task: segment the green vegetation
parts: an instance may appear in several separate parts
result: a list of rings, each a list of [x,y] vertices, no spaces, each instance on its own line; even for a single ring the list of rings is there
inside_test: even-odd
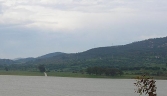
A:
[[[90,67],[86,69],[86,71],[89,75],[93,74],[98,75],[104,75],[105,73],[106,76],[110,76],[123,75],[123,72],[119,69],[115,68],[103,67]]]
[[[43,65],[39,65],[38,68],[40,72],[46,72],[45,66]]]
[[[98,75],[92,75],[79,73],[65,72],[47,72],[47,75],[50,76],[65,77],[71,77],[86,78],[112,78],[127,79],[133,78],[137,75],[128,75],[116,76],[112,76]],[[38,71],[38,72],[23,71],[0,71],[0,75],[13,75],[28,76],[44,76],[44,74]]]
[[[84,73],[85,74],[81,73],[67,72],[61,72],[49,71],[51,72],[47,72],[48,77],[49,76],[64,77],[70,77],[85,78],[104,78],[119,79],[135,79],[138,75],[130,74],[126,74],[119,76],[121,75],[109,76],[103,75],[99,75],[91,74],[91,75]],[[1,75],[12,75],[27,76],[44,76],[44,73],[42,73],[39,71],[34,71],[36,72],[32,71],[7,71],[3,70],[3,72],[1,69],[0,74]],[[167,80],[167,77],[163,76],[154,76],[155,79]]]
[[[14,75],[27,76],[44,76],[44,74],[39,72],[35,72],[25,71],[2,71],[1,69],[0,74],[1,75]]]
[[[39,71],[43,72],[45,71],[51,76],[70,76],[75,77],[74,75],[78,76],[79,77],[110,77],[114,78],[116,77],[120,78],[124,76],[140,75],[145,74],[160,78],[166,78],[167,76],[167,37],[163,37],[165,38],[158,38],[135,42],[130,44],[117,46],[103,47],[91,49],[80,53],[73,53],[69,54],[58,52],[47,54],[43,56],[41,56],[37,58],[25,58],[17,60],[1,59],[0,60],[0,71],[6,71],[9,75],[11,71],[16,72],[16,71],[25,73],[26,75],[26,72],[32,72],[32,74],[37,74],[34,72],[39,72]],[[43,65],[43,68],[38,66]],[[2,72],[1,74],[7,74]],[[22,73],[17,73],[20,74]],[[65,73],[67,74],[62,74]],[[123,76],[118,76],[121,75]]]

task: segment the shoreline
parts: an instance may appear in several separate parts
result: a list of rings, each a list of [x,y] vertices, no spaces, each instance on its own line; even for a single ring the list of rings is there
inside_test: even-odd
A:
[[[98,78],[113,79],[134,79],[138,76],[141,76],[139,75],[133,75],[129,74],[129,75],[113,76],[97,75],[82,74],[80,73],[64,72],[45,72],[47,73],[47,77],[66,77],[81,78]],[[26,71],[0,71],[0,75],[9,75],[24,76],[45,76],[44,73],[40,72]],[[150,76],[157,80],[167,80],[167,76]]]

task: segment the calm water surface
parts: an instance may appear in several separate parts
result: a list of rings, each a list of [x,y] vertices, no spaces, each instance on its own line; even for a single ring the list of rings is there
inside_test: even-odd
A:
[[[58,77],[52,77],[32,76],[0,76],[0,96],[139,96],[138,94],[134,93],[135,86],[132,84],[136,81],[135,80],[123,79],[102,79],[82,78],[78,78]],[[157,80],[157,92],[158,96],[167,96],[166,94],[167,88],[167,81],[163,80]]]

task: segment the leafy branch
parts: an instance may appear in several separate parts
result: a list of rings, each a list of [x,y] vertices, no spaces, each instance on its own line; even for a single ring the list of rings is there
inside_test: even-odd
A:
[[[157,88],[155,83],[156,81],[152,78],[154,77],[149,77],[144,75],[142,76],[138,76],[136,79],[136,83],[133,84],[138,88],[134,91],[140,94],[141,96],[142,94],[143,93],[148,94],[150,96],[157,96],[156,91]]]

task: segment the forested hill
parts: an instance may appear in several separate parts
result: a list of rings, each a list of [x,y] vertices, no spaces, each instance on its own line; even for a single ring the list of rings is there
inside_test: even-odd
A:
[[[163,59],[166,58],[167,54],[167,37],[163,37],[165,38],[160,38],[150,39],[142,41],[135,42],[125,45],[116,46],[104,47],[97,48],[91,49],[87,51],[77,54],[75,55],[79,55],[77,57],[88,59],[92,58],[96,59],[97,58],[106,59],[104,60],[114,62],[116,62],[111,64],[117,64],[117,63],[121,64],[121,65],[126,63],[127,64],[132,63],[132,61],[136,63],[140,61],[141,64],[143,64],[147,61],[150,60],[150,62],[153,61],[158,61],[163,58]],[[153,59],[155,58],[159,58],[159,60]]]
[[[3,65],[9,65],[14,64],[16,63],[12,60],[8,59],[0,59],[0,66]]]
[[[32,65],[31,66],[42,64],[43,64],[50,69],[53,70],[61,68],[72,69],[80,68],[80,69],[89,67],[94,66],[127,66],[147,66],[159,64],[166,64],[167,62],[167,37],[162,37],[164,38],[157,38],[151,39],[135,42],[125,45],[114,46],[104,47],[94,48],[83,52],[77,53],[73,53],[69,54],[61,53],[58,52],[49,54],[42,56],[39,58],[35,58],[35,59],[24,62],[22,65],[28,66]]]
[[[82,53],[83,54],[95,54],[99,55],[108,54],[116,54],[114,55],[121,53],[128,52],[126,51],[131,52],[137,51],[135,52],[142,51],[161,51],[158,49],[167,49],[167,37],[163,37],[165,38],[160,38],[150,39],[142,41],[135,42],[125,45],[116,46],[106,47],[97,48],[91,49]],[[164,51],[166,50],[161,50]]]
[[[38,59],[47,58],[54,57],[62,54],[66,54],[65,53],[59,52],[53,52],[55,53],[51,53],[38,57]]]

